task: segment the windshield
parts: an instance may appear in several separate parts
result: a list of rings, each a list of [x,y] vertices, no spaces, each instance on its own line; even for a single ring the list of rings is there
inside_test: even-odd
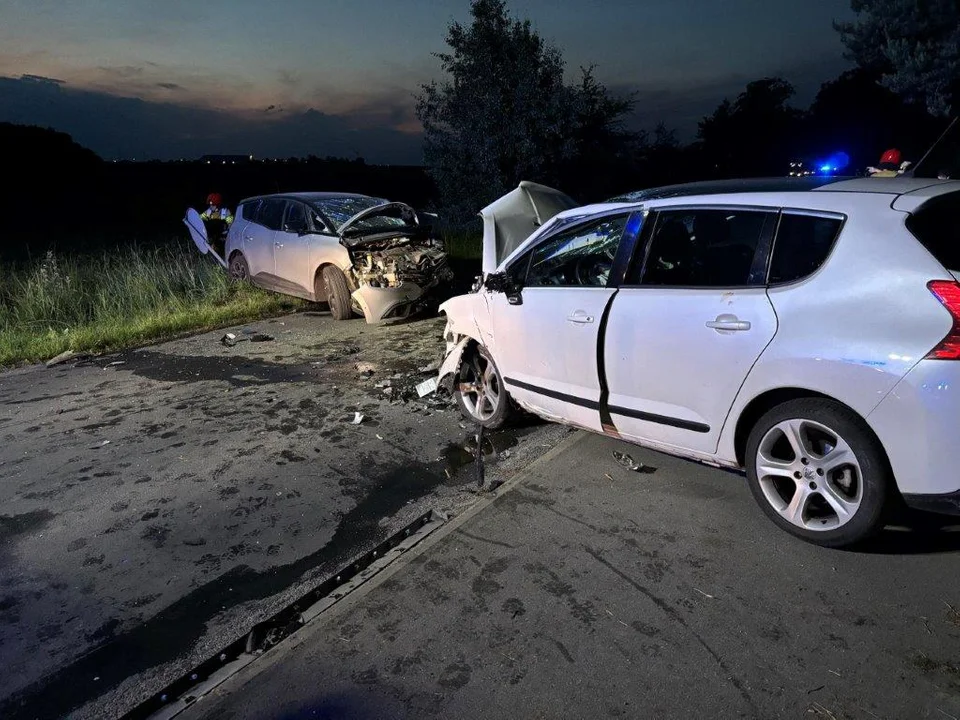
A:
[[[361,196],[332,196],[330,197],[319,197],[309,198],[308,202],[332,223],[336,232],[349,219],[362,211],[387,203],[385,199]]]

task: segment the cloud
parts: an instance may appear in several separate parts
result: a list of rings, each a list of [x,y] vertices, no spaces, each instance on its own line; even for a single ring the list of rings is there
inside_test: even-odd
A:
[[[48,126],[71,134],[75,140],[106,158],[195,158],[207,153],[250,154],[261,157],[282,157],[307,155],[352,157],[360,155],[372,162],[399,164],[416,164],[422,161],[421,135],[401,132],[387,125],[374,122],[372,111],[358,114],[330,114],[310,108],[281,113],[245,112],[210,109],[185,104],[116,96],[110,93],[78,89],[65,85],[26,79],[0,78],[0,121]],[[395,117],[394,111],[387,111],[388,116]]]
[[[180,85],[176,83],[164,82],[156,83],[156,86],[167,90],[176,91],[180,91],[186,89]]]

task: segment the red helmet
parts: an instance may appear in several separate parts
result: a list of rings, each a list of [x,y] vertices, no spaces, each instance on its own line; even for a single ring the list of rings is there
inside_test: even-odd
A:
[[[881,165],[886,164],[900,165],[902,159],[900,151],[896,149],[888,149],[882,156],[880,160]]]
[[[219,207],[222,203],[222,196],[218,193],[212,193],[207,196],[207,204],[214,205]]]

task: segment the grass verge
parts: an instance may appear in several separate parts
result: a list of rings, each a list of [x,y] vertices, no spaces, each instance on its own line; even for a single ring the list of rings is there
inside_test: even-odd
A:
[[[0,268],[0,367],[45,360],[69,349],[77,353],[113,351],[164,339],[186,332],[202,330],[296,310],[306,305],[302,301],[257,289],[249,284],[232,283],[223,270],[210,259],[200,256],[192,245],[177,244],[153,249],[126,248],[91,256],[49,253],[39,260]]]

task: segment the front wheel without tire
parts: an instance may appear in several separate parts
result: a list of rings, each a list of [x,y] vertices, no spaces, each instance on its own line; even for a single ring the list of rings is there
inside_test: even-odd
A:
[[[454,392],[460,410],[467,419],[488,429],[498,429],[508,421],[512,412],[511,401],[503,384],[502,377],[494,362],[485,349],[477,347],[469,350],[465,353],[456,377]]]
[[[322,271],[322,277],[326,291],[327,299],[332,316],[337,320],[346,320],[352,318],[351,295],[344,274],[339,268],[332,266],[325,266]]]
[[[827,547],[845,547],[866,539],[882,528],[892,481],[892,475],[879,441],[856,414],[841,404],[826,399],[811,398],[786,402],[767,412],[752,429],[747,442],[746,467],[750,490],[765,513],[782,529],[809,542]]]

